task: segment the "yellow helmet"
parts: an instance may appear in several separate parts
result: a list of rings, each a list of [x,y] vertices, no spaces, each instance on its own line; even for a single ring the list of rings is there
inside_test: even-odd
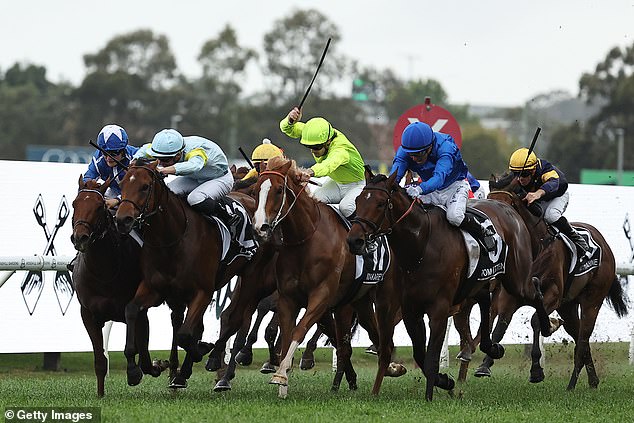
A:
[[[283,156],[283,151],[278,147],[272,144],[269,139],[265,138],[262,143],[255,148],[252,153],[251,160],[255,162],[258,161],[264,161],[268,160],[273,157],[279,157]]]
[[[526,148],[520,148],[513,153],[510,158],[509,165],[509,170],[514,171],[531,170],[536,168],[537,164],[537,157],[535,153],[531,152],[529,156],[528,151],[530,151]]]

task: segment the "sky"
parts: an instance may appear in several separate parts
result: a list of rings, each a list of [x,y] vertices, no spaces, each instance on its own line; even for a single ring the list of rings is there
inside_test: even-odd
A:
[[[3,18],[0,27],[0,73],[19,62],[46,66],[48,79],[54,82],[65,80],[78,85],[86,75],[82,55],[99,51],[114,37],[139,29],[149,29],[168,38],[179,68],[185,75],[195,77],[199,69],[196,58],[204,42],[217,36],[228,22],[235,30],[241,45],[263,51],[263,35],[271,30],[275,21],[287,16],[295,9],[317,9],[338,26],[342,40],[331,47],[364,65],[380,69],[390,68],[402,78],[433,79],[439,81],[447,93],[450,103],[498,106],[520,106],[536,95],[555,90],[565,90],[576,96],[578,92],[578,81],[584,72],[591,73],[613,47],[633,46],[634,42],[634,0],[535,0],[529,1],[507,0],[453,1],[401,0],[380,1],[334,0],[243,0],[239,2],[203,0],[113,0],[97,2],[89,0],[0,0]],[[259,77],[252,71],[244,86],[246,90],[258,88]]]

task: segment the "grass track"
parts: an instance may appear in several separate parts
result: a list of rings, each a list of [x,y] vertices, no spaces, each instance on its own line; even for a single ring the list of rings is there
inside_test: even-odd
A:
[[[634,366],[628,366],[628,345],[624,343],[593,344],[594,359],[601,382],[597,390],[589,389],[585,370],[574,393],[566,391],[572,364],[573,345],[547,345],[546,382],[534,385],[528,382],[529,361],[524,356],[522,346],[509,346],[505,357],[493,367],[494,376],[490,379],[476,379],[472,375],[475,366],[482,358],[481,352],[475,355],[467,383],[457,388],[453,399],[444,391],[436,390],[432,404],[424,401],[424,380],[421,371],[413,368],[410,349],[400,348],[399,353],[410,372],[398,379],[385,379],[379,398],[369,394],[376,369],[375,358],[357,349],[352,358],[359,377],[359,391],[349,391],[344,381],[341,391],[333,394],[329,389],[332,378],[330,348],[319,349],[316,354],[318,365],[311,371],[301,371],[296,367],[290,377],[289,398],[282,400],[277,398],[277,387],[268,384],[269,376],[258,373],[259,365],[264,359],[264,351],[256,351],[255,363],[247,368],[239,368],[232,391],[220,394],[211,392],[215,375],[205,371],[201,362],[197,365],[187,390],[173,393],[166,388],[167,376],[154,379],[146,376],[138,387],[127,387],[125,380],[125,361],[122,352],[111,353],[111,375],[106,381],[106,398],[96,399],[96,385],[92,367],[92,353],[62,353],[63,372],[45,372],[40,370],[42,354],[0,354],[0,405],[5,406],[49,406],[102,407],[102,422],[197,422],[201,421],[262,422],[360,422],[373,421],[422,422],[528,422],[543,421],[551,423],[576,421],[589,422],[634,422]],[[459,364],[453,359],[448,373],[457,376]],[[458,352],[454,347],[451,351],[452,358]],[[168,356],[165,352],[153,356]]]

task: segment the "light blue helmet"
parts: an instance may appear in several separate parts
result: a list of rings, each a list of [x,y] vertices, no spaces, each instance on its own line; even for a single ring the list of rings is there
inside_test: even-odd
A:
[[[421,122],[413,122],[406,127],[401,138],[401,145],[404,151],[408,153],[417,153],[427,149],[432,144],[433,138],[433,131],[428,124]]]
[[[177,131],[173,129],[163,129],[155,135],[151,144],[151,149],[150,154],[156,158],[164,158],[173,157],[184,149],[185,143],[183,136]]]
[[[116,151],[124,149],[128,144],[128,136],[125,130],[117,125],[111,124],[103,127],[98,136],[97,141],[98,146],[104,150],[109,151]]]

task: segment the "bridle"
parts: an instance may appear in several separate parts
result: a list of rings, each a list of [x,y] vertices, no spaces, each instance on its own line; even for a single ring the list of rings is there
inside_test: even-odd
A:
[[[150,206],[150,200],[155,190],[154,188],[158,181],[165,177],[152,168],[145,166],[131,166],[134,168],[143,169],[151,173],[152,179],[145,202],[141,207],[133,201],[128,199],[121,199],[120,205],[124,203],[129,203],[139,212],[139,216],[135,220],[140,228],[144,226],[150,226],[147,219],[165,210],[162,204],[163,199],[169,196],[169,189],[165,183],[158,183],[159,188],[161,188],[161,192],[156,201],[155,206],[152,210],[148,210]],[[175,245],[183,239],[189,227],[189,221],[183,204],[179,201],[185,223],[185,227],[181,235],[175,241],[162,245],[149,243],[144,238],[144,245],[163,248]]]
[[[89,235],[89,243],[91,244],[97,240],[103,238],[107,232],[107,227],[108,223],[106,215],[108,212],[106,208],[105,199],[104,194],[98,190],[85,188],[78,191],[78,195],[81,193],[94,193],[98,195],[103,204],[102,208],[102,214],[94,225],[85,220],[73,220],[72,224],[73,232],[79,225],[87,228]]]
[[[260,178],[264,175],[275,175],[284,179],[284,186],[281,204],[279,209],[270,225],[271,232],[273,232],[288,215],[296,204],[299,197],[306,189],[307,183],[304,183],[298,193],[295,193],[292,188],[288,186],[288,173],[285,174],[274,170],[267,170],[260,173]],[[284,246],[298,245],[303,243],[312,237],[317,228],[317,222],[313,222],[313,229],[309,235],[300,241],[292,244],[284,243],[282,242]],[[287,192],[290,192],[294,199],[290,203],[285,213],[282,211],[287,200]],[[316,205],[319,217],[316,221],[319,221],[321,217],[321,213],[320,208]]]
[[[416,198],[413,199],[410,205],[402,215],[398,219],[394,220],[393,210],[394,208],[392,196],[393,192],[381,187],[366,185],[363,190],[368,191],[373,190],[383,192],[387,195],[386,206],[383,214],[378,223],[359,216],[357,216],[352,220],[352,224],[357,223],[365,230],[365,226],[369,228],[371,232],[364,232],[364,236],[369,243],[384,235],[388,235],[393,232],[393,228],[410,214],[416,204],[420,204],[420,200]],[[385,229],[381,229],[387,220],[389,226]]]

